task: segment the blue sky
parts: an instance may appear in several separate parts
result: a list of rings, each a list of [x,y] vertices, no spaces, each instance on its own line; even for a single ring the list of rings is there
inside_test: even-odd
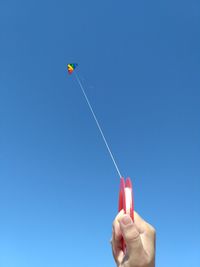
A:
[[[23,1],[3,0],[0,4],[0,234],[0,267],[54,267],[75,266],[90,267],[115,266],[112,258],[109,241],[112,221],[117,213],[119,179],[75,79],[67,74],[65,65],[69,62],[79,62],[78,72],[97,115],[123,175],[130,176],[134,185],[135,206],[140,215],[156,227],[157,233],[157,266],[168,267],[195,267],[199,266],[200,215],[199,211],[200,195],[200,52],[200,19],[199,15],[200,5],[199,0],[181,1],[176,0],[154,1],[88,1]]]

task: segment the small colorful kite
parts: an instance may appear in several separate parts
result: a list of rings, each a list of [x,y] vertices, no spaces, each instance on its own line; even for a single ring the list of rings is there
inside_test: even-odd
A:
[[[68,73],[71,74],[72,74],[75,69],[78,65],[79,64],[73,63],[71,64],[69,64],[67,65],[68,69]]]

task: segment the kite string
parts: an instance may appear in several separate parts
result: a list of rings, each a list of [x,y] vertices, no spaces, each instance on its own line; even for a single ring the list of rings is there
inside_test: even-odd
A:
[[[95,114],[88,98],[81,82],[77,73],[75,72],[77,71],[74,71],[76,78],[77,81],[81,89],[84,96],[89,107],[95,121],[98,128],[100,132],[104,142],[106,146],[112,160],[119,176],[120,176],[120,178],[122,177],[120,172],[113,155],[109,146],[102,130]]]

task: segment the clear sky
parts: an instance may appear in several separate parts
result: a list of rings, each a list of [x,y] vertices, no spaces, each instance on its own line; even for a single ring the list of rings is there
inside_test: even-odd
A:
[[[135,207],[142,217],[155,226],[157,233],[157,266],[168,267],[198,267],[200,260],[200,213],[199,209],[200,197],[200,24],[200,1],[196,0],[133,1],[89,0],[28,1],[1,0],[0,5],[0,267],[60,267],[73,266],[90,267],[115,266],[112,256],[109,242],[112,222],[117,213],[119,179],[76,81],[73,76],[68,76],[66,65],[69,61],[79,63],[78,72],[123,175],[130,176],[134,185]]]

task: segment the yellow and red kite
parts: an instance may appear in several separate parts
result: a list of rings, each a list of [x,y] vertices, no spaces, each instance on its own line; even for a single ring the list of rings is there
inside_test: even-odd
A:
[[[73,63],[67,65],[68,69],[68,73],[71,74],[72,74],[75,69],[78,65],[79,64]]]

